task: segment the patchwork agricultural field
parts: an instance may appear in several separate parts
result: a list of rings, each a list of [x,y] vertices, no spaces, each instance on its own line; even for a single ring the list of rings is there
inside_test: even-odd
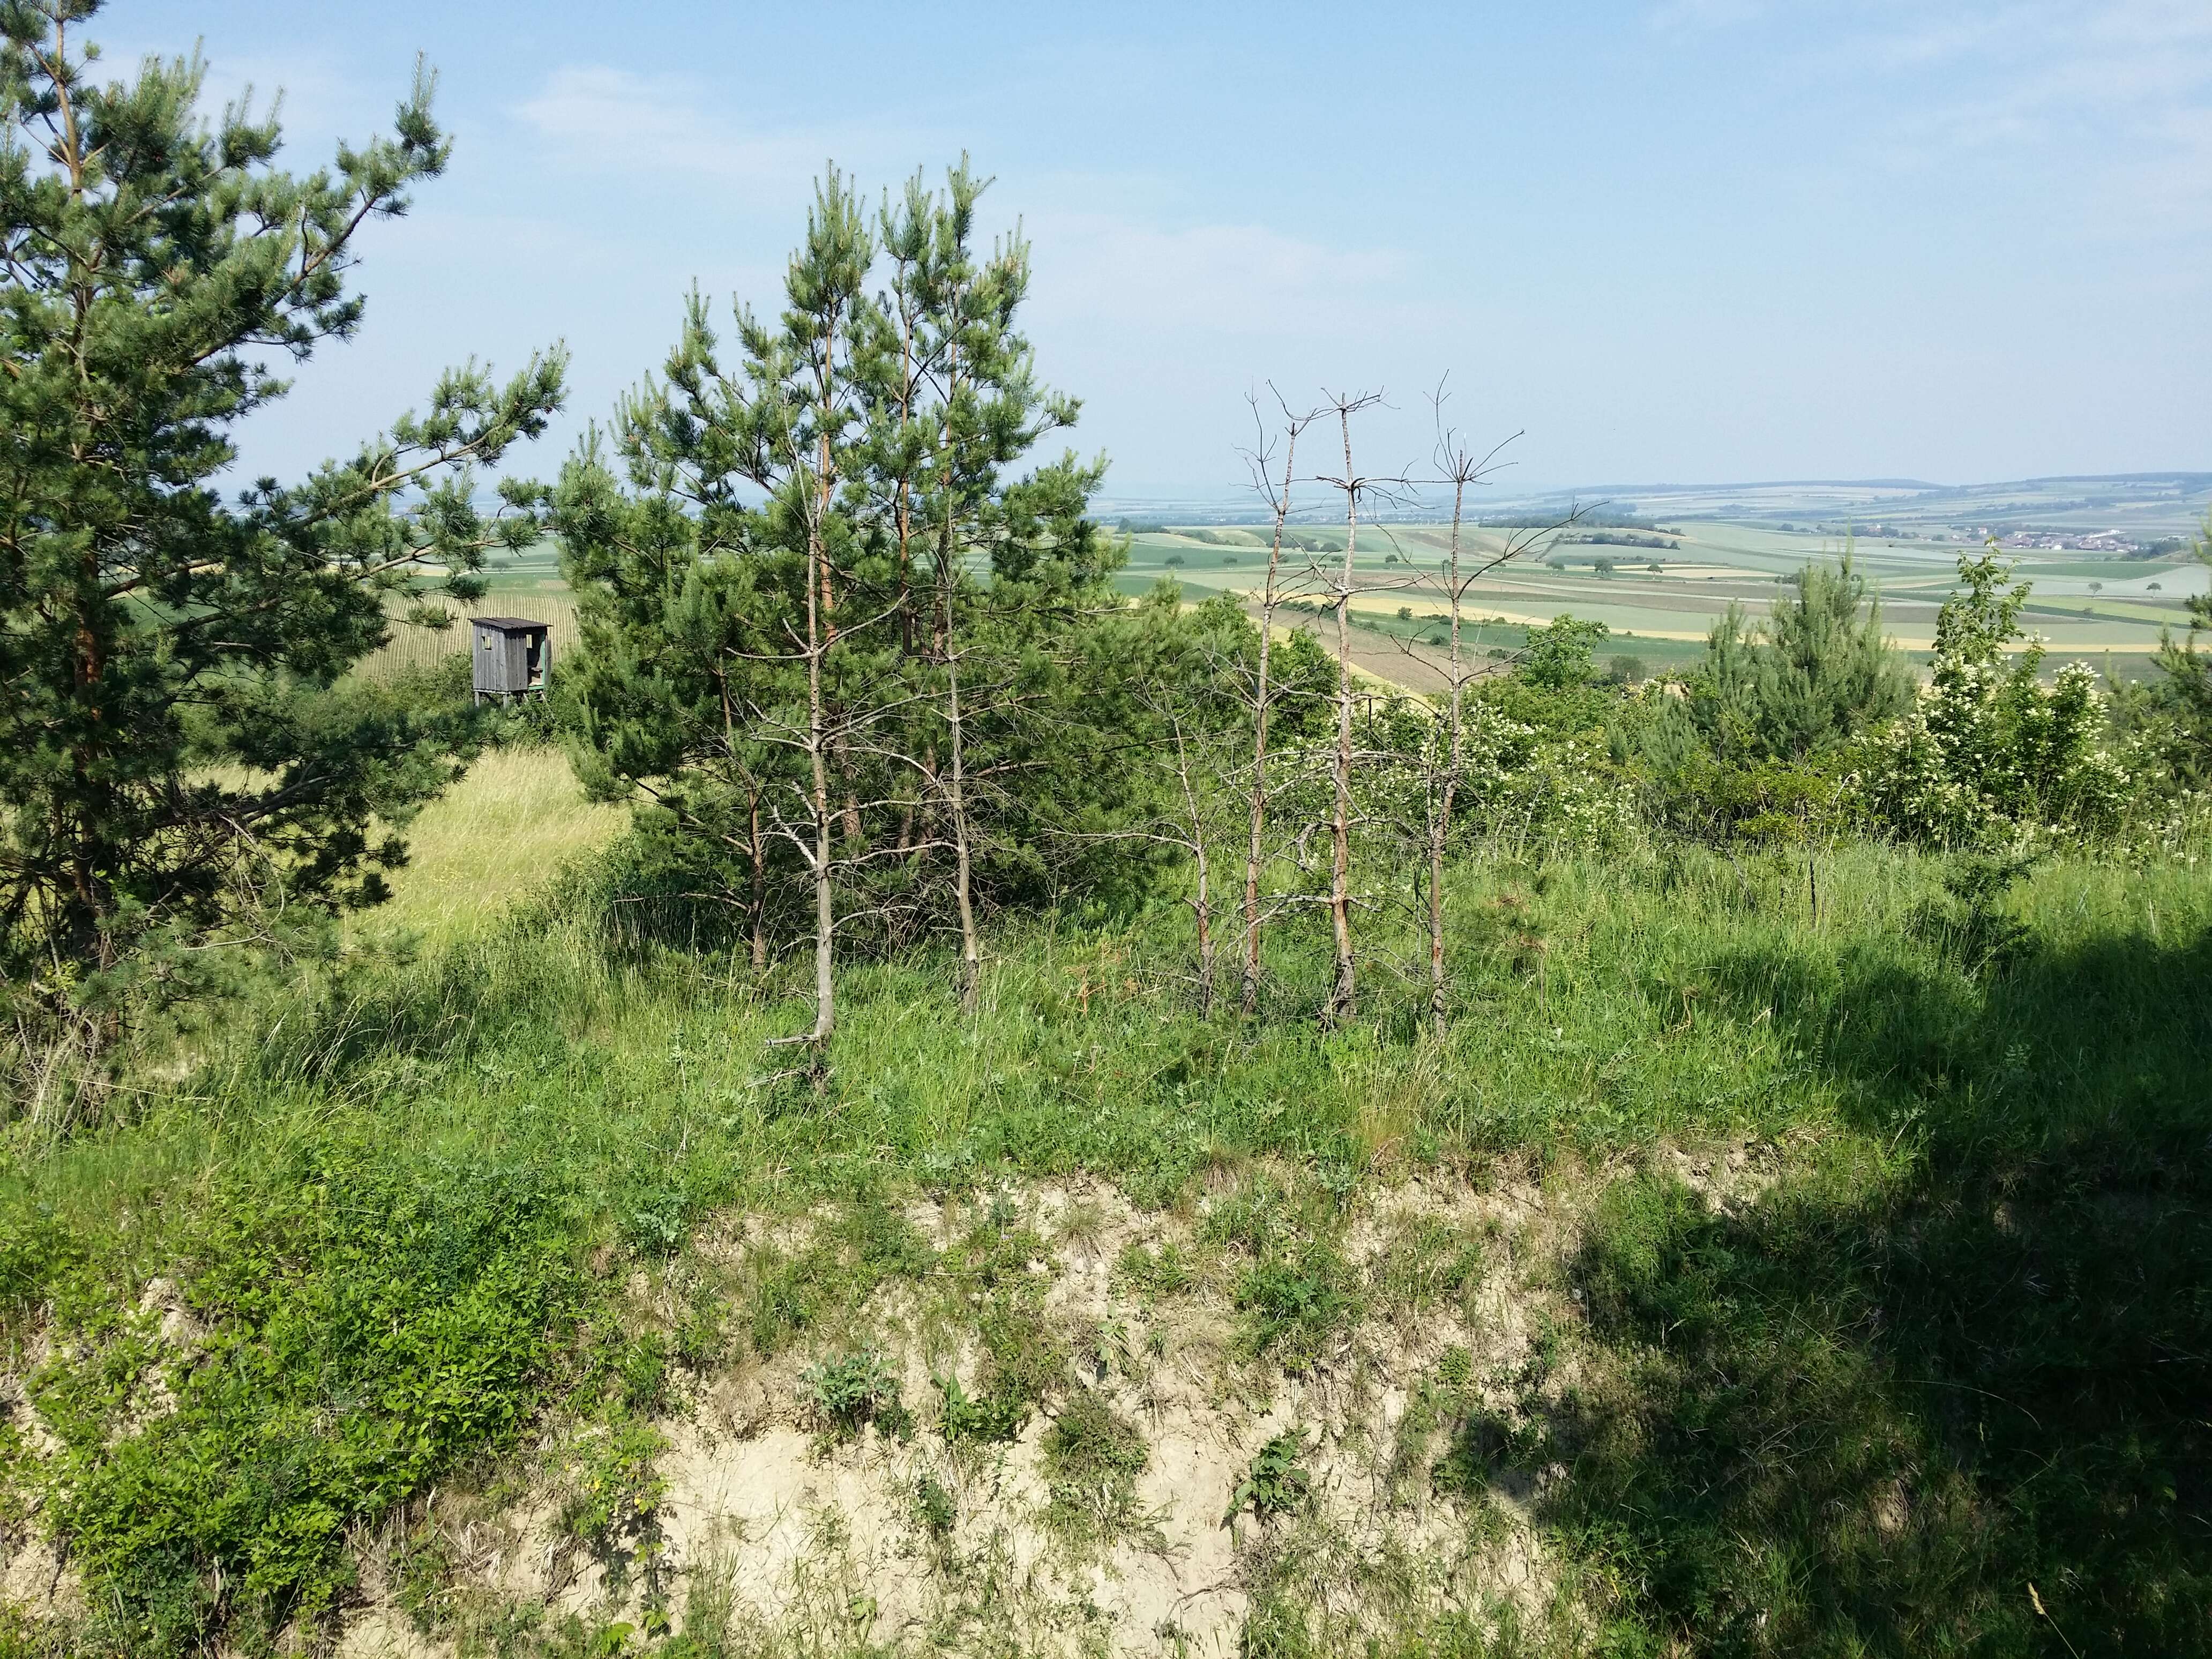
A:
[[[1881,594],[1885,622],[1907,655],[1924,661],[1939,606],[1953,588],[1957,544],[1939,547],[1689,521],[1668,551],[1587,543],[1540,549],[1475,584],[1468,593],[1465,642],[1469,655],[1504,661],[1522,647],[1528,629],[1565,614],[1605,623],[1611,631],[1601,656],[1639,677],[1686,668],[1701,656],[1708,629],[1732,601],[1762,617],[1779,585],[1806,562],[1839,558],[1845,548]],[[2027,623],[2045,639],[2052,663],[2082,659],[2124,678],[2146,673],[2164,629],[2187,630],[2186,596],[2203,590],[2209,572],[2185,558],[2144,560],[2022,553],[2017,572],[2033,585]],[[1354,662],[1363,672],[1421,692],[1438,687],[1449,610],[1436,571],[1448,550],[1448,532],[1437,526],[1371,526],[1357,556]],[[1256,605],[1266,572],[1265,527],[1194,526],[1133,534],[1119,586],[1134,595],[1172,576],[1192,601],[1225,591]],[[494,562],[485,599],[453,613],[519,613],[550,622],[556,661],[577,641],[574,599],[559,574],[557,549],[550,542]],[[1298,534],[1310,546],[1285,557],[1288,626],[1314,625],[1329,646],[1326,592],[1343,532],[1306,529]],[[374,675],[428,665],[466,649],[465,629],[402,629],[361,671]],[[1502,546],[1502,532],[1478,530],[1465,537],[1466,556],[1478,564]]]
[[[2178,489],[2126,489],[2127,480],[2055,481],[2099,485],[2097,493],[2019,484],[1900,493],[1897,487],[1829,485],[1744,486],[1638,494],[1632,506],[1661,530],[1579,528],[1537,544],[1468,590],[1465,643],[1470,656],[1503,661],[1521,647],[1528,629],[1565,615],[1605,623],[1610,633],[1601,656],[1638,678],[1685,668],[1701,656],[1708,630],[1732,602],[1762,617],[1779,587],[1808,562],[1833,562],[1848,552],[1881,599],[1887,629],[1907,655],[1925,663],[1941,603],[1954,592],[1959,553],[1978,547],[1980,531],[2006,538],[2050,529],[2083,539],[2118,533],[2144,542],[2185,541],[2212,497],[2212,474]],[[2166,630],[2187,631],[2187,598],[2208,591],[2212,576],[2183,546],[2154,558],[2073,548],[2007,548],[2019,577],[2033,584],[2026,622],[2045,641],[2051,665],[2083,659],[2121,678],[2142,676]],[[1421,691],[1437,688],[1449,610],[1438,573],[1449,549],[1443,524],[1379,523],[1363,527],[1355,566],[1355,664],[1364,672]],[[1192,601],[1227,591],[1255,605],[1265,580],[1269,530],[1264,524],[1195,523],[1128,530],[1127,562],[1116,585],[1133,596],[1172,577]],[[550,622],[556,659],[576,643],[575,605],[551,539],[490,562],[490,592],[468,612],[523,614]],[[1320,622],[1344,547],[1340,526],[1299,522],[1283,563],[1289,626]],[[465,632],[403,629],[362,669],[373,674],[428,665],[466,648]],[[1463,533],[1463,561],[1478,568],[1503,551],[1509,531],[1477,527]]]
[[[1864,535],[1841,526],[1784,528],[1736,520],[1675,518],[1658,514],[1665,532],[1577,530],[1538,544],[1474,584],[1468,593],[1468,647],[1476,656],[1517,648],[1528,627],[1567,614],[1608,626],[1606,654],[1635,658],[1651,673],[1685,665],[1699,655],[1711,625],[1735,602],[1756,618],[1765,614],[1778,587],[1808,562],[1833,562],[1847,553],[1880,595],[1888,630],[1905,651],[1925,660],[1941,603],[1954,591],[1958,556],[1980,544],[1958,531]],[[2166,629],[2187,630],[2186,597],[2204,592],[2210,572],[2182,550],[2153,559],[2068,549],[2007,550],[2033,590],[2026,617],[2056,662],[2083,658],[2122,677],[2142,673]],[[1435,524],[1381,524],[1363,528],[1356,558],[1353,617],[1368,635],[1361,665],[1421,689],[1435,677],[1423,664],[1443,641],[1449,607],[1438,573],[1449,550],[1449,529]],[[1122,586],[1139,592],[1170,576],[1194,597],[1226,591],[1255,603],[1265,580],[1269,531],[1263,526],[1194,525],[1133,532]],[[1324,606],[1344,546],[1341,527],[1300,526],[1283,564],[1292,606]],[[1508,532],[1479,528],[1463,534],[1462,563],[1478,568],[1503,551]]]

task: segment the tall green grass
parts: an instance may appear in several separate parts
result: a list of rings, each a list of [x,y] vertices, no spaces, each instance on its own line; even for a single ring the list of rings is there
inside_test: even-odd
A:
[[[1614,1189],[1569,1275],[1583,1298],[1586,1383],[1528,1401],[1569,1478],[1544,1500],[1557,1541],[1615,1587],[1607,1615],[1630,1647],[1753,1652],[2058,1650],[2026,1600],[2031,1576],[2078,1646],[2204,1651],[2212,1240],[2205,1224],[2212,880],[2195,867],[2050,863],[2008,891],[1942,860],[1874,848],[1734,858],[1686,846],[1601,858],[1473,862],[1455,876],[1452,1036],[1423,1036],[1425,988],[1392,977],[1396,939],[1376,923],[1364,1018],[1330,1034],[1311,1023],[1331,965],[1319,927],[1278,930],[1262,1018],[1197,1017],[1181,908],[1012,927],[997,939],[981,1015],[962,1022],[946,963],[927,955],[848,969],[828,1092],[817,1097],[769,1043],[807,1023],[800,988],[668,933],[603,866],[411,963],[356,968],[313,995],[255,1009],[187,1078],[149,1081],[126,1119],[14,1159],[0,1181],[0,1313],[21,1361],[34,1333],[50,1346],[31,1390],[65,1444],[50,1462],[6,1439],[18,1489],[37,1491],[92,1589],[106,1641],[167,1652],[319,1616],[348,1595],[347,1536],[553,1411],[619,1412],[661,1352],[711,1358],[769,1330],[705,1293],[681,1329],[640,1330],[611,1286],[670,1257],[709,1212],[984,1190],[1007,1178],[1095,1171],[1150,1205],[1176,1203],[1218,1174],[1263,1164],[1327,1213],[1413,1168],[1574,1182],[1658,1145],[1751,1138],[1782,1147],[1786,1177],[1764,1199],[1723,1211],[1653,1173]],[[1296,1345],[1307,1302],[1257,1273],[1248,1289],[1257,1352]],[[161,1297],[202,1333],[152,1411]],[[836,1297],[840,1256],[789,1295]]]

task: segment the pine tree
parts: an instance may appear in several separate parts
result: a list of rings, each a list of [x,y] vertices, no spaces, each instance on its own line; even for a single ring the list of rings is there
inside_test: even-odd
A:
[[[757,962],[773,955],[783,920],[810,912],[816,1008],[810,1069],[821,1079],[836,1023],[837,941],[860,929],[892,942],[950,911],[962,939],[963,999],[972,1006],[981,963],[979,912],[994,884],[1008,891],[1039,877],[1048,830],[1078,817],[1117,769],[1076,763],[1068,731],[1080,723],[1078,625],[1108,599],[1111,551],[1085,516],[1101,469],[1068,457],[1011,481],[1004,470],[1047,432],[1073,419],[1074,405],[1040,389],[1013,319],[1027,285],[1027,249],[1016,239],[979,258],[972,248],[973,205],[982,187],[963,164],[937,196],[915,183],[870,227],[851,188],[833,171],[821,187],[775,325],[738,310],[738,356],[730,362],[696,292],[663,373],[621,403],[609,440],[587,441],[549,495],[584,634],[560,695],[582,774],[601,795],[639,802],[641,823],[702,873],[751,920]],[[872,298],[866,283],[886,265],[890,288]]]
[[[610,797],[641,791],[679,835],[728,848],[740,816],[757,890],[770,839],[804,868],[811,917],[815,1010],[810,1068],[820,1082],[836,1023],[835,965],[840,890],[862,853],[856,767],[876,714],[883,615],[866,526],[853,510],[869,410],[854,358],[868,328],[867,276],[876,249],[852,189],[833,168],[817,187],[804,241],[787,266],[784,309],[772,324],[739,305],[734,319],[742,361],[726,368],[702,297],[694,291],[663,382],[647,381],[618,406],[613,437],[630,487],[617,480],[593,434],[548,494],[569,581],[580,592],[584,647],[562,701],[587,781]]]
[[[1879,600],[1871,597],[1847,550],[1837,568],[1808,564],[1794,579],[1795,593],[1777,601],[1756,654],[1756,694],[1762,742],[1778,757],[1796,758],[1849,738],[1902,712],[1912,701],[1912,680],[1900,657],[1882,635]]]
[[[199,59],[149,60],[133,81],[100,84],[78,29],[98,0],[15,0],[0,9],[0,980],[32,984],[58,1009],[208,957],[173,950],[258,914],[374,901],[404,848],[368,826],[396,820],[450,780],[453,732],[402,701],[335,686],[347,668],[386,638],[393,609],[439,591],[468,598],[488,548],[537,534],[517,495],[488,517],[476,507],[475,469],[540,431],[562,396],[562,355],[542,356],[502,386],[473,364],[440,380],[424,412],[292,486],[265,479],[228,501],[216,486],[236,456],[233,431],[287,390],[268,358],[301,361],[356,331],[364,304],[350,283],[360,227],[404,212],[410,188],[443,169],[450,145],[431,116],[432,77],[421,71],[389,137],[338,150],[335,167],[299,177],[275,167],[279,125],[237,105],[203,124]]]
[[[1748,625],[1741,607],[1733,604],[1710,632],[1707,656],[1690,684],[1689,713],[1709,746],[1723,760],[1772,759],[1796,761],[1840,744],[1901,714],[1912,703],[1913,678],[1897,651],[1883,635],[1878,599],[1872,599],[1847,550],[1838,568],[1808,564],[1792,580],[1793,592],[1778,597],[1768,621],[1755,629]]]
[[[891,287],[871,314],[873,338],[861,372],[872,374],[875,431],[870,445],[877,512],[897,542],[898,607],[910,612],[916,561],[927,564],[927,628],[902,628],[910,653],[918,636],[928,640],[916,663],[933,690],[933,729],[917,749],[922,776],[941,808],[952,858],[952,902],[961,939],[961,1000],[972,1013],[980,986],[981,955],[975,887],[980,828],[971,757],[978,696],[1005,707],[1007,662],[990,647],[1006,631],[994,624],[1013,592],[986,591],[974,566],[979,553],[989,558],[992,577],[1013,579],[1017,535],[1001,474],[1051,431],[1073,425],[1079,406],[1036,381],[1031,349],[1014,325],[1030,281],[1030,248],[1018,234],[979,259],[973,245],[975,208],[990,181],[975,177],[965,159],[949,171],[941,196],[910,180],[898,209],[884,208],[879,233],[893,267]],[[1069,457],[1045,478],[1070,487],[1079,515],[1098,478]]]
[[[2185,602],[2191,621],[2186,639],[2178,644],[2168,633],[2163,634],[2155,661],[2166,676],[2161,700],[2167,705],[2183,735],[2181,765],[2199,779],[2212,772],[2212,653],[2199,648],[2197,636],[2201,630],[2212,629],[2212,593],[2191,595]],[[2193,550],[2199,562],[2212,567],[2212,513],[2208,513],[2204,526],[2193,541]]]

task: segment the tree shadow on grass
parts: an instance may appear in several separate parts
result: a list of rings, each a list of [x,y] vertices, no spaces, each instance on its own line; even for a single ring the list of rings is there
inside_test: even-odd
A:
[[[1547,1505],[1550,1521],[1617,1571],[1630,1620],[1648,1636],[1708,1653],[2212,1653],[2212,933],[2177,949],[2124,937],[2057,951],[2015,931],[1986,951],[1879,949],[1821,959],[1791,945],[1721,963],[1715,989],[1751,1018],[1766,1012],[1841,1088],[1852,1136],[1755,1201],[1718,1209],[1670,1176],[1639,1176],[1612,1190],[1571,1271],[1598,1350],[1586,1378],[1553,1415],[1551,1455],[1570,1466]]]

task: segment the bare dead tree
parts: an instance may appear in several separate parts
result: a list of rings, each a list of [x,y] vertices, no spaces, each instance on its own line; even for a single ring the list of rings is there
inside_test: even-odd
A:
[[[1197,957],[1198,1013],[1202,1019],[1211,1017],[1217,981],[1212,893],[1212,870],[1208,805],[1212,794],[1206,777],[1207,733],[1194,728],[1188,712],[1170,705],[1154,705],[1167,727],[1168,742],[1182,810],[1179,818],[1164,816],[1145,832],[1146,837],[1180,848],[1192,858],[1194,889],[1189,902],[1194,917]]]
[[[1345,501],[1346,535],[1340,571],[1333,586],[1339,675],[1336,730],[1332,783],[1330,908],[1334,949],[1334,969],[1330,994],[1321,1017],[1324,1026],[1333,1028],[1352,1016],[1356,1007],[1356,963],[1351,929],[1351,865],[1354,696],[1350,635],[1350,600],[1354,586],[1360,501],[1393,481],[1363,477],[1355,471],[1350,425],[1353,416],[1382,401],[1378,392],[1329,395],[1327,409],[1339,418],[1343,455],[1343,474],[1317,479],[1340,490]]]
[[[1240,1009],[1248,1018],[1256,1012],[1260,977],[1260,888],[1268,801],[1268,722],[1276,690],[1270,683],[1271,656],[1277,609],[1282,595],[1281,577],[1285,530],[1291,509],[1297,443],[1300,434],[1324,411],[1292,412],[1271,383],[1285,435],[1280,485],[1276,484],[1270,465],[1272,447],[1256,395],[1249,399],[1261,438],[1248,457],[1255,485],[1269,498],[1273,528],[1262,596],[1254,699],[1254,746],[1249,782],[1249,820],[1243,896],[1243,928]]]
[[[1429,747],[1441,763],[1429,766],[1426,784],[1427,924],[1431,1015],[1433,1034],[1441,1042],[1446,1032],[1448,1018],[1444,930],[1443,868],[1465,759],[1465,697],[1468,685],[1484,671],[1471,669],[1464,656],[1462,630],[1467,593],[1474,582],[1572,524],[1584,509],[1574,509],[1558,525],[1509,531],[1500,549],[1468,570],[1462,564],[1462,538],[1468,491],[1486,483],[1507,464],[1498,459],[1504,449],[1522,434],[1516,433],[1478,455],[1444,420],[1446,393],[1442,381],[1431,398],[1436,427],[1435,460],[1438,479],[1453,486],[1453,501],[1447,556],[1441,574],[1449,616],[1445,730]]]

